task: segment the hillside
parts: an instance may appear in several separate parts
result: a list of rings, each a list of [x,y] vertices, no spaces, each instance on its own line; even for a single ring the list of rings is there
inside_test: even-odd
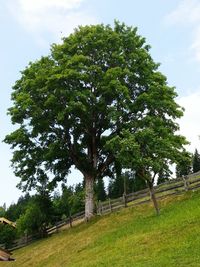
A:
[[[18,267],[29,266],[40,267],[44,266],[61,267],[98,267],[103,266],[107,267],[111,266],[120,267],[150,267],[179,266],[196,267],[200,266],[200,192],[189,192],[181,196],[173,197],[160,201],[161,209],[161,215],[156,217],[152,206],[148,204],[127,208],[105,216],[96,218],[90,223],[76,226],[72,229],[63,230],[44,240],[38,241],[22,249],[16,250],[13,255],[17,260],[14,262],[1,262],[0,266],[9,266]]]

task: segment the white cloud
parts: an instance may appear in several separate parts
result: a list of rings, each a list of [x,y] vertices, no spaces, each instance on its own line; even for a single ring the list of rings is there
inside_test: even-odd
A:
[[[9,0],[8,2],[9,8],[15,18],[20,25],[36,38],[38,42],[42,43],[45,42],[45,36],[48,34],[52,34],[57,41],[61,36],[65,36],[72,32],[74,28],[80,25],[93,24],[97,22],[95,17],[86,10],[84,6],[85,0],[13,0],[15,1]]]
[[[171,13],[167,15],[166,19],[167,23],[174,26],[183,27],[187,28],[189,30],[192,37],[191,44],[189,48],[193,55],[194,59],[200,62],[200,0],[180,0],[178,6]],[[179,120],[180,127],[180,131],[182,135],[186,136],[187,140],[191,143],[187,148],[193,153],[196,147],[200,152],[200,138],[199,140],[200,132],[200,125],[199,121],[200,107],[200,87],[198,91],[197,89],[194,93],[190,93],[186,96],[179,98],[178,102],[181,106],[185,108],[184,116]]]
[[[198,21],[200,21],[200,4],[199,0],[181,0],[179,4],[176,9],[171,12],[171,13],[167,15],[167,20],[173,24],[176,23],[181,23],[186,25],[189,23],[195,24]]]
[[[196,60],[200,61],[200,22],[197,28],[196,26],[194,37],[194,39],[192,45],[191,44],[191,49],[194,51]]]
[[[200,62],[200,1],[198,0],[181,0],[179,4],[176,9],[166,16],[166,20],[169,24],[174,25],[182,25],[186,27],[189,27],[193,35],[193,40],[191,44],[190,49],[193,51],[195,59]]]
[[[64,9],[66,10],[76,8],[80,6],[81,2],[83,2],[83,0],[18,0],[18,1],[20,8],[26,12],[37,12],[40,10],[48,9],[51,8]]]
[[[199,137],[200,133],[200,125],[199,121],[200,107],[200,90],[196,92],[187,96],[182,97],[177,101],[181,106],[185,108],[184,116],[180,119],[179,123],[180,127],[180,131],[182,135],[186,136],[187,140],[191,143],[188,148],[193,153],[196,147],[200,152],[200,141]]]

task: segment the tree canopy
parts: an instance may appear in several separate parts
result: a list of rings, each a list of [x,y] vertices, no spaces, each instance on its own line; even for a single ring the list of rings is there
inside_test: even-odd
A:
[[[158,71],[159,64],[154,62],[149,52],[150,46],[145,43],[145,39],[137,34],[137,28],[129,27],[122,23],[115,22],[113,29],[110,25],[98,25],[79,27],[68,37],[64,38],[62,44],[53,44],[49,55],[29,64],[21,74],[21,78],[14,84],[12,96],[13,106],[8,110],[13,123],[18,125],[18,129],[6,136],[5,141],[14,149],[12,161],[15,173],[20,179],[19,187],[25,190],[44,186],[50,189],[54,188],[59,181],[65,181],[73,164],[84,175],[86,200],[85,209],[87,219],[93,215],[94,181],[107,175],[111,165],[118,156],[116,151],[121,151],[132,145],[128,158],[138,169],[153,170],[157,172],[168,164],[168,158],[173,161],[185,142],[184,138],[174,135],[179,126],[173,121],[183,115],[182,110],[175,101],[176,94],[173,87],[168,86],[166,77]],[[118,142],[126,146],[117,150]]]

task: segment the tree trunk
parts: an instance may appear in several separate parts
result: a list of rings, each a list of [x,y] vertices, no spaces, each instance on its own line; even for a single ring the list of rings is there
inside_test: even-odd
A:
[[[94,215],[94,177],[90,175],[86,175],[85,178],[85,210],[85,217],[86,221],[90,220]]]
[[[156,198],[154,189],[153,184],[153,183],[148,181],[148,183],[150,194],[151,199],[153,203],[154,207],[156,211],[156,214],[159,215],[160,213],[158,203]]]

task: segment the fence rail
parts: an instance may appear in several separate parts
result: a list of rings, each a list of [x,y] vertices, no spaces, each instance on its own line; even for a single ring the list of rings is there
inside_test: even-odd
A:
[[[99,200],[96,204],[96,211],[97,215],[102,215],[107,214],[127,206],[131,206],[140,205],[146,203],[148,203],[151,199],[148,188],[131,193],[115,199],[109,199],[103,202]],[[198,172],[181,178],[175,179],[171,179],[171,180],[156,186],[154,188],[157,199],[162,199],[168,196],[177,195],[184,193],[185,191],[194,190],[200,188],[200,172]],[[56,223],[55,225],[46,229],[47,234],[50,235],[55,232],[58,232],[61,227],[65,226],[72,227],[75,223],[79,222],[84,219],[85,215],[84,211],[82,211]],[[38,239],[39,235],[33,236],[26,236],[20,239],[16,240],[10,248],[11,251],[25,246]]]

